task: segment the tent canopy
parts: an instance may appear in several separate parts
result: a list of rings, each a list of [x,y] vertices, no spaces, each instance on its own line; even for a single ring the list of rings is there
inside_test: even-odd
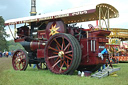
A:
[[[103,9],[102,10],[102,12],[100,16],[101,16],[101,19],[107,19],[108,17],[109,16],[109,18],[115,18],[119,16],[118,10],[111,5],[110,4],[102,3],[100,4],[91,5],[93,4],[89,5],[87,5],[75,8],[62,11],[61,11],[50,13],[39,15],[26,17],[14,19],[9,20],[5,21],[5,25],[14,25],[16,24],[27,23],[41,21],[47,21],[53,19],[61,19],[65,22],[64,23],[68,24],[73,23],[83,22],[90,21],[99,20],[99,8]],[[109,15],[107,16],[105,16],[102,15],[104,11],[104,14],[105,15],[106,13],[105,11],[108,10],[109,10]]]

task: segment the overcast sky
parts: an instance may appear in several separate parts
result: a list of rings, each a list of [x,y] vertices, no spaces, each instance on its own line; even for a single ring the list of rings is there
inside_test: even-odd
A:
[[[119,14],[119,18],[115,19],[111,19],[110,23],[110,27],[119,28],[127,28],[128,30],[128,0],[36,0],[37,14],[42,13],[40,14],[46,13],[58,11],[67,9],[77,7],[85,5],[83,4],[99,3],[107,3],[113,5],[117,10],[118,8]],[[3,17],[5,20],[24,17],[30,16],[31,4],[31,0],[0,0],[0,16],[4,16]]]

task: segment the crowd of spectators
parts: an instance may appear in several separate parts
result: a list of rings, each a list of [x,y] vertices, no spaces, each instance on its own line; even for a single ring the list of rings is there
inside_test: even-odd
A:
[[[13,51],[7,52],[9,51],[4,52],[0,51],[0,57],[12,57],[13,55]]]

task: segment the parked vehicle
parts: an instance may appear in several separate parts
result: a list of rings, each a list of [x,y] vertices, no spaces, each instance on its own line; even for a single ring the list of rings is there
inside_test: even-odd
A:
[[[106,28],[109,29],[109,18],[114,18],[118,17],[118,10],[113,7],[112,5],[104,3],[101,3],[91,7],[87,10],[87,6],[63,11],[45,14],[41,15],[33,16],[22,18],[10,20],[5,21],[5,25],[14,25],[16,32],[15,31],[16,36],[14,35],[14,40],[15,42],[19,42],[25,49],[28,53],[20,49],[16,51],[15,52],[12,58],[12,64],[14,69],[17,70],[26,70],[28,64],[37,64],[37,66],[40,70],[42,67],[41,63],[42,64],[46,64],[46,65],[50,71],[56,74],[71,74],[76,70],[85,71],[85,70],[94,72],[98,70],[102,65],[106,63],[106,59],[108,55],[102,52],[105,48],[105,44],[109,41],[106,37],[110,34],[110,31],[103,30],[101,22],[106,20]],[[90,24],[88,29],[81,27],[76,26],[77,23],[82,22],[93,21],[95,20],[99,20],[99,26],[98,30],[94,30],[95,28]],[[16,27],[17,24],[21,24],[25,23],[24,26],[17,28]]]

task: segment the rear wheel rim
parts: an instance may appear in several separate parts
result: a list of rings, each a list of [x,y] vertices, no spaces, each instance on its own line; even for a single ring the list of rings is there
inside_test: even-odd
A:
[[[49,40],[49,44],[48,42],[47,45],[45,49],[46,53],[45,54],[45,60],[49,69],[54,73],[59,74],[67,74],[70,70],[71,72],[72,66],[73,68],[72,62],[76,61],[75,60],[74,53],[74,48],[70,39],[66,36],[61,33],[60,33],[56,35],[51,39]]]

